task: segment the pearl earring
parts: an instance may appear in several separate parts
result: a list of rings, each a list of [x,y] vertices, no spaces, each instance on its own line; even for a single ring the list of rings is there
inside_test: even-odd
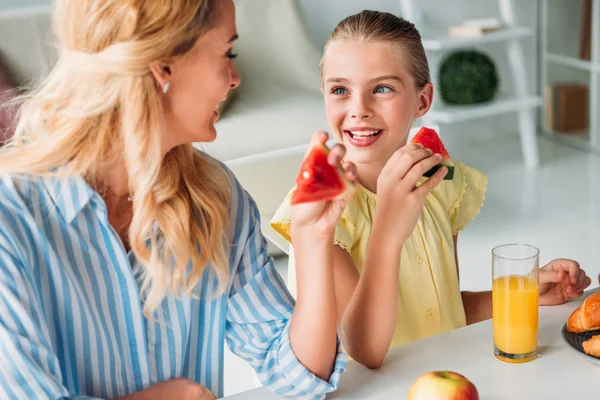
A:
[[[163,87],[163,92],[165,95],[168,91],[170,87],[170,81],[167,81],[165,85]]]

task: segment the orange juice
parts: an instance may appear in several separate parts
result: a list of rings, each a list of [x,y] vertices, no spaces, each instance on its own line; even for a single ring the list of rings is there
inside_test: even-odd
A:
[[[537,281],[526,276],[519,276],[513,275],[496,278],[493,282],[493,323],[495,352],[498,358],[511,362],[525,362],[536,358],[538,328],[538,286]]]

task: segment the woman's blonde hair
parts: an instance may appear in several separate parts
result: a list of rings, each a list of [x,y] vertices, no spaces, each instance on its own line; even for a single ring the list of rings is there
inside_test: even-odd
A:
[[[212,264],[222,284],[229,274],[224,238],[231,194],[231,184],[224,169],[208,157],[198,155],[190,144],[175,147],[162,159],[161,146],[162,126],[161,91],[149,67],[170,58],[181,57],[192,49],[197,39],[214,25],[219,0],[101,0],[56,0],[53,16],[54,32],[58,40],[59,60],[49,76],[23,98],[15,136],[0,153],[0,174],[50,175],[56,170],[66,175],[80,175],[94,187],[103,168],[120,163],[125,163],[133,206],[133,217],[129,230],[131,248],[145,271],[141,294],[144,301],[144,314],[150,318],[171,288],[177,297],[181,290],[190,293],[199,281],[206,266]]]
[[[357,14],[352,15],[339,22],[330,36],[325,46],[325,55],[331,42],[342,40],[357,40],[378,43],[398,45],[406,58],[409,70],[414,79],[416,87],[420,89],[430,82],[430,73],[427,59],[420,33],[413,23],[387,12],[365,10]],[[320,64],[322,69],[324,61],[324,56]]]

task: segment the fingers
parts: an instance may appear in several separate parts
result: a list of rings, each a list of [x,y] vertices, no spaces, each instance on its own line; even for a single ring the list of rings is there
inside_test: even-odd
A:
[[[313,144],[322,143],[322,144],[326,143],[329,138],[328,132],[324,131],[318,131],[313,134],[313,135],[311,139],[311,144]]]
[[[441,157],[439,154],[435,154],[429,153],[429,156],[421,160],[410,168],[405,177],[408,183],[414,186],[422,177],[425,173],[435,166],[439,164]]]
[[[539,284],[543,284],[554,283],[562,281],[562,280],[564,276],[564,272],[563,271],[559,271],[548,269],[543,268],[539,270]]]
[[[570,278],[570,282],[575,285],[577,282],[579,273],[583,273],[585,276],[585,273],[580,267],[579,263],[575,261],[571,260],[560,260],[560,264],[563,268],[563,271],[566,267],[566,273],[567,271]]]
[[[346,178],[352,182],[352,183],[356,183],[357,181],[357,169],[354,163],[348,162],[344,163],[342,163],[342,165]]]
[[[571,297],[576,298],[574,297],[579,297],[583,295],[585,289],[590,285],[591,285],[591,278],[586,276],[583,281],[583,283],[579,286],[572,289],[572,292]]]
[[[448,167],[443,166],[432,176],[423,184],[418,188],[414,191],[419,195],[422,200],[434,189],[441,183],[448,172]]]
[[[566,274],[564,277],[568,283],[564,290],[564,291],[568,298],[574,298],[578,297],[582,295],[584,290],[592,281],[586,275],[584,271],[580,270],[577,275],[575,284]]]
[[[411,190],[427,170],[439,163],[441,157],[438,155],[433,155],[431,150],[423,148],[416,148],[401,155],[395,162],[396,163],[390,165],[391,170],[389,174],[391,178],[401,180],[405,179],[407,181],[407,185]]]
[[[568,259],[555,259],[542,268],[540,271],[553,271],[557,272],[561,279],[557,278],[554,282],[562,280],[563,275],[567,275],[571,284],[575,284],[577,281],[577,275],[579,271],[582,271],[578,262]]]
[[[305,158],[311,150],[315,145],[321,145],[326,143],[329,138],[329,136],[327,132],[323,131],[316,131],[312,136],[309,142],[309,144],[305,153]]]
[[[387,174],[389,175],[395,173],[397,169],[396,166],[401,158],[406,154],[416,150],[423,149],[423,145],[419,144],[409,144],[395,151],[388,161],[386,163],[381,173],[383,175]]]
[[[587,276],[586,272],[581,268],[578,262],[566,259],[557,259],[550,262],[539,271],[540,284],[549,283],[557,283],[562,282],[564,294],[569,298],[576,298],[582,296],[584,291],[591,283],[591,278]]]
[[[332,148],[328,157],[328,161],[331,166],[336,166],[341,164],[344,174],[347,179],[353,183],[357,182],[357,169],[354,163],[348,162],[343,162],[346,152],[346,147],[340,144],[335,144]]]
[[[330,165],[334,165],[335,166],[340,164],[345,156],[346,152],[346,147],[340,144],[335,144],[331,149],[328,157],[328,161]]]
[[[583,292],[587,287],[591,285],[591,278],[586,275],[584,271],[581,270],[578,276],[576,284],[571,287],[571,292],[573,293],[574,297],[577,297],[583,294]]]

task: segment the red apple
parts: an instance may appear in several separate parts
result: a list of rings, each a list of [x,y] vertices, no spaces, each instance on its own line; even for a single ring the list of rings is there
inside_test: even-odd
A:
[[[462,375],[451,371],[433,371],[421,375],[412,385],[405,400],[479,400],[479,395],[475,385]]]

